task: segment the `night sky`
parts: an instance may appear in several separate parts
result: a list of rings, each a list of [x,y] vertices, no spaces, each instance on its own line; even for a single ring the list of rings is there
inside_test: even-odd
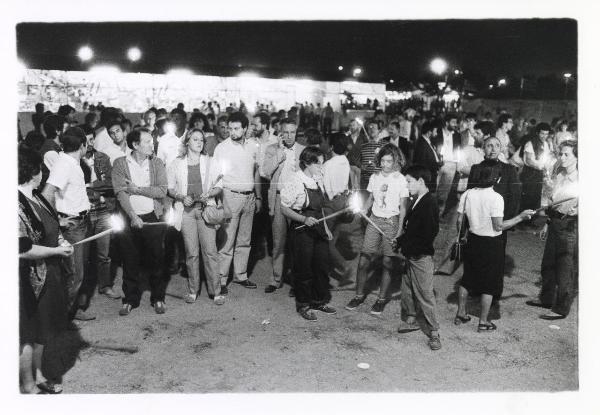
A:
[[[500,76],[529,76],[560,75],[565,71],[577,73],[577,21],[567,19],[521,19],[510,20],[366,21],[304,22],[200,22],[64,23],[26,23],[17,25],[17,53],[28,67],[40,69],[83,70],[94,64],[109,63],[118,65],[122,71],[162,73],[173,67],[188,67],[198,74],[232,76],[244,71],[253,71],[267,77],[309,77],[315,79],[337,81],[350,78],[353,66],[359,66],[364,70],[360,80],[375,82],[427,80],[431,76],[427,65],[434,56],[441,56],[447,60],[451,69],[458,68],[473,82],[484,84]],[[76,55],[78,48],[87,43],[94,49],[95,55],[93,62],[81,63]],[[129,46],[138,46],[143,52],[143,58],[133,65],[124,57]],[[344,65],[344,72],[337,71],[338,65]]]

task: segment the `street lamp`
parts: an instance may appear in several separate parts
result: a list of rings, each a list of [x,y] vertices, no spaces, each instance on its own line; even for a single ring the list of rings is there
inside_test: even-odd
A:
[[[390,84],[393,84],[394,82],[393,78],[392,80],[391,78],[389,81]]]
[[[498,81],[498,84],[499,88],[501,86],[506,86],[507,81],[505,80],[507,79],[503,78]]]
[[[454,72],[454,74],[458,76],[459,74],[460,76],[460,71],[459,69],[455,69]]]
[[[339,67],[338,65],[338,70],[341,71],[345,68],[341,65]]]
[[[448,65],[446,61],[444,59],[440,58],[434,58],[430,63],[430,67],[431,71],[438,75],[441,75],[445,73],[447,69]]]
[[[362,69],[359,67],[355,67],[357,68],[354,68],[353,72],[353,76],[356,77],[358,77],[361,73],[362,75]]]
[[[141,50],[137,47],[130,47],[127,52],[127,56],[130,61],[134,62],[138,61],[141,57],[142,55]]]
[[[87,46],[82,46],[78,51],[78,56],[80,60],[84,62],[87,61],[91,60],[93,58],[94,54],[93,50],[89,46],[85,45]]]
[[[572,76],[572,74],[570,73],[564,73],[563,76],[565,80],[565,84],[564,99],[567,99],[568,88],[568,84]]]

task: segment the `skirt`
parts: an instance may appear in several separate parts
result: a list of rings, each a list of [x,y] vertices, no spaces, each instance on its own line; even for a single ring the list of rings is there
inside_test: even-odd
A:
[[[487,294],[496,297],[501,297],[503,289],[504,263],[504,241],[502,235],[494,237],[480,236],[469,232],[464,253],[464,273],[460,283],[471,295]]]

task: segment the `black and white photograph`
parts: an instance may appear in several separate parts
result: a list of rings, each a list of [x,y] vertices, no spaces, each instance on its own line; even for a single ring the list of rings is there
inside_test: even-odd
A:
[[[206,4],[191,2],[89,3],[51,2],[13,3],[3,28],[6,38],[6,109],[13,136],[2,172],[9,184],[17,180],[17,197],[7,195],[5,251],[11,325],[2,350],[7,367],[2,384],[15,412],[45,409],[49,413],[105,413],[101,401],[120,411],[207,410],[234,413],[287,413],[347,413],[353,411],[483,412],[505,414],[593,413],[600,408],[592,393],[598,341],[594,292],[595,208],[594,105],[598,91],[592,36],[598,11],[579,2],[456,2],[427,2],[417,5],[352,1],[327,4],[310,1]]]

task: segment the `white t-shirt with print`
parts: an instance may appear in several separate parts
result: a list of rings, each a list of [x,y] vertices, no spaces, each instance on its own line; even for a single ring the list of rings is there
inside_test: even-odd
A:
[[[367,189],[373,196],[374,202],[372,208],[372,213],[376,216],[384,218],[389,218],[397,215],[401,212],[399,208],[401,198],[409,198],[409,193],[406,179],[401,173],[396,171],[385,176],[382,172],[378,172],[370,177]]]

